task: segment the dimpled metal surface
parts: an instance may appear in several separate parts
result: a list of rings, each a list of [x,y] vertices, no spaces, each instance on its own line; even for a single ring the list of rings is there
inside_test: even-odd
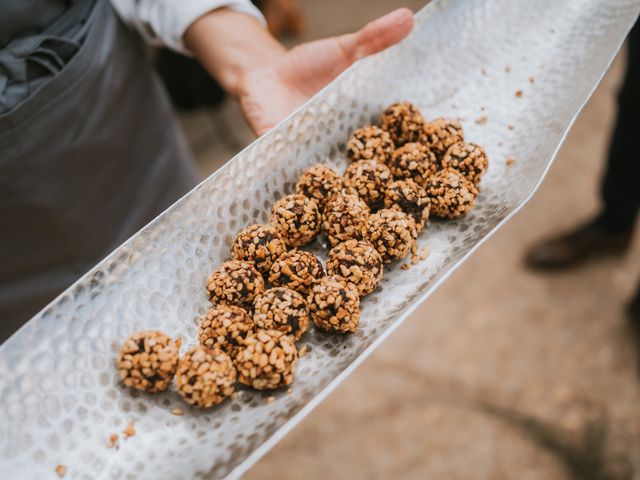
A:
[[[130,478],[221,478],[239,476],[327,394],[411,312],[477,246],[528,199],[541,180],[572,121],[607,68],[638,13],[638,0],[444,0],[432,3],[418,14],[416,30],[401,45],[358,63],[271,132],[252,144],[98,265],[0,347],[0,470],[3,478],[53,478],[56,464],[67,465],[67,478],[125,479]],[[291,395],[278,391],[272,404],[265,400],[270,395],[243,390],[234,399],[206,412],[185,407],[173,390],[153,396],[126,390],[119,384],[114,362],[122,341],[132,332],[154,328],[183,339],[183,352],[197,342],[197,323],[208,307],[204,286],[207,275],[229,256],[231,243],[239,229],[253,223],[266,223],[271,205],[282,195],[291,193],[301,171],[316,163],[327,162],[341,173],[348,164],[343,147],[351,130],[374,120],[385,106],[396,100],[413,100],[428,120],[440,116],[460,117],[468,140],[485,146],[491,163],[474,211],[455,222],[431,222],[420,235],[419,243],[430,248],[429,258],[404,272],[398,263],[387,267],[381,287],[363,301],[361,326],[356,334],[340,338],[312,330],[302,338],[311,351],[300,360]],[[130,420],[135,420],[136,436],[121,440],[119,449],[106,448],[110,433],[121,433]],[[169,412],[178,405],[186,410],[182,417]],[[474,118],[487,115],[487,124],[475,124]],[[310,247],[324,253],[320,244]],[[508,156],[516,162],[506,167]]]

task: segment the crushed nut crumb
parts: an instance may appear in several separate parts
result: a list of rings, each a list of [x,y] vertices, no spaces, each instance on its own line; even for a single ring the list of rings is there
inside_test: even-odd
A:
[[[275,401],[275,397],[273,396],[271,396],[266,399],[267,404],[271,404]]]
[[[486,115],[482,115],[484,116],[478,117],[475,121],[475,123],[479,125],[485,125],[488,121],[488,116]]]
[[[417,244],[412,251],[411,264],[414,265],[421,261],[427,259],[430,253],[430,252],[427,246],[417,247]]]
[[[127,426],[123,431],[123,435],[124,434],[126,438],[133,436],[137,433],[136,432],[134,425],[135,422],[132,419]]]
[[[108,448],[119,448],[119,436],[116,434],[111,434],[108,440],[107,445]]]
[[[521,90],[516,90],[515,95],[515,96],[519,98],[522,97],[523,93],[523,91]]]
[[[171,410],[171,412],[173,415],[180,416],[184,415],[184,411],[182,408],[178,407],[175,408]]]
[[[57,475],[61,478],[65,476],[67,471],[67,467],[64,465],[59,464],[55,467],[55,471]]]
[[[505,164],[508,168],[509,167],[515,163],[515,160],[512,158],[507,158],[505,162]]]

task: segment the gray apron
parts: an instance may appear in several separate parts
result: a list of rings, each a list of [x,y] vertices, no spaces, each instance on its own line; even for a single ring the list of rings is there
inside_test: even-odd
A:
[[[196,184],[197,176],[184,140],[174,120],[164,91],[148,65],[140,39],[118,19],[108,1],[98,0],[87,12],[77,49],[67,63],[61,58],[62,67],[26,93],[27,97],[0,116],[0,341],[4,339],[97,262]],[[50,31],[41,34],[51,40]],[[3,3],[16,0],[0,0],[0,11]]]

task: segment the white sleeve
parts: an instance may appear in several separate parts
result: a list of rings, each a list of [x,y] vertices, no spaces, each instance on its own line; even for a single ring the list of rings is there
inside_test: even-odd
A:
[[[185,47],[183,41],[183,35],[191,24],[201,16],[216,9],[224,7],[253,16],[265,25],[265,19],[258,9],[248,0],[111,0],[113,7],[124,22],[133,27],[140,33],[146,42],[152,45],[164,46],[187,55],[193,55]]]

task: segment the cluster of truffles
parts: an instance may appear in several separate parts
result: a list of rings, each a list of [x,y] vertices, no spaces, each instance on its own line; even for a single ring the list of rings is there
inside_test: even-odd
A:
[[[371,125],[354,130],[347,142],[346,151],[350,163],[342,175],[326,165],[315,165],[303,172],[295,187],[295,193],[281,198],[273,204],[268,225],[251,225],[239,232],[231,248],[232,258],[215,269],[207,279],[205,289],[212,306],[200,321],[197,345],[179,357],[180,342],[158,331],[139,332],[129,337],[123,345],[117,364],[121,380],[125,385],[149,392],[166,391],[175,376],[176,391],[190,404],[204,408],[218,404],[233,393],[237,382],[261,390],[277,389],[292,384],[299,355],[297,345],[311,326],[324,331],[346,334],[355,332],[360,324],[360,303],[362,298],[375,290],[383,279],[384,265],[407,257],[414,247],[419,233],[426,227],[431,217],[456,219],[473,208],[478,192],[478,185],[488,166],[486,151],[478,145],[466,142],[459,122],[442,118],[427,122],[415,105],[405,102],[391,105],[381,114],[379,126]],[[321,236],[330,247],[325,268],[319,258],[302,248]]]
[[[381,189],[376,197],[367,191],[364,195],[358,192],[367,204],[373,208],[370,199],[378,200],[381,195],[384,199],[384,208],[394,209],[408,214],[415,220],[417,230],[423,229],[430,216],[448,219],[455,219],[467,213],[474,205],[478,192],[478,184],[488,168],[488,160],[485,150],[479,145],[465,142],[463,129],[458,121],[440,117],[428,123],[415,106],[406,101],[389,106],[380,116],[380,127],[372,126],[364,127],[354,131],[347,144],[348,157],[356,163],[348,168],[357,173],[358,179],[350,179],[349,183],[355,185],[378,185]],[[367,139],[382,138],[381,134],[373,134],[379,130],[387,132],[394,145],[392,150],[384,149],[384,154],[378,152],[362,140],[364,131],[369,133]],[[392,177],[390,182],[385,170],[381,169],[377,180],[371,178],[373,169],[370,165],[353,166],[362,162],[361,158],[372,158],[388,167]],[[398,186],[397,181],[413,182]]]

